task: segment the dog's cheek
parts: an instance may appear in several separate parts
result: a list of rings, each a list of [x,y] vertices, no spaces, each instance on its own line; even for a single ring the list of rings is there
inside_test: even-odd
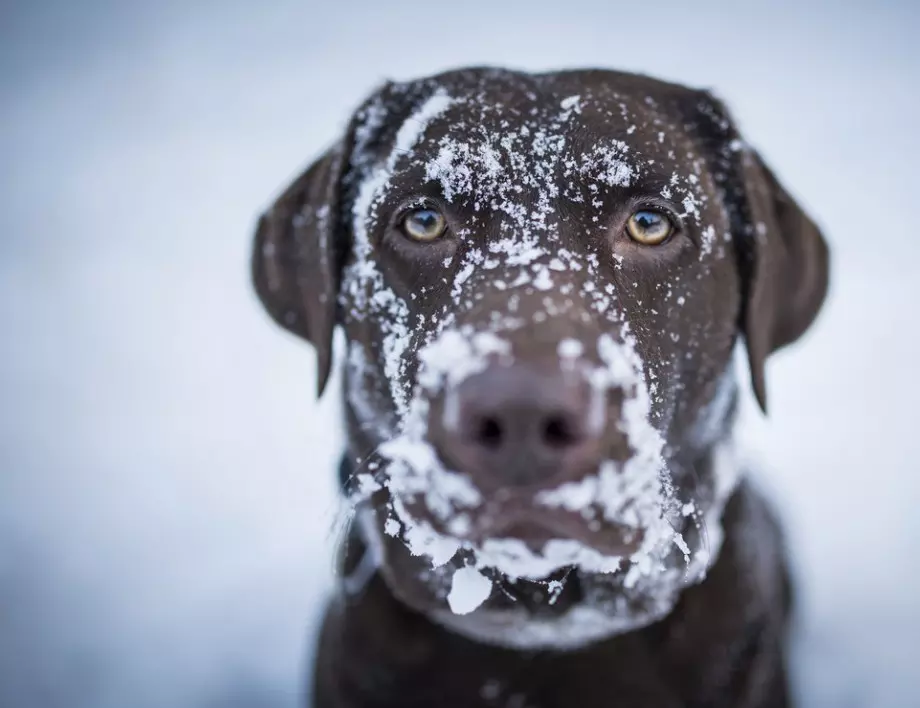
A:
[[[376,402],[374,406],[390,419],[387,428],[394,432],[406,415],[413,391],[416,361],[415,354],[424,338],[423,325],[426,319],[412,299],[406,300],[396,293],[387,281],[381,281],[378,288],[360,287],[354,292],[348,289],[340,299],[341,318],[347,341],[360,343],[364,350],[364,379],[369,389],[364,392],[354,391],[360,397]]]
[[[686,350],[682,363],[682,379],[688,382],[682,399],[685,430],[698,434],[701,427],[708,429],[704,439],[687,441],[703,445],[711,444],[715,429],[726,424],[724,401],[734,378],[731,366],[737,338],[737,324],[740,307],[740,286],[733,263],[724,260],[709,264],[687,299],[693,306],[686,311],[687,333]]]
[[[379,342],[375,340],[373,328],[361,321],[345,329],[346,352],[343,370],[344,404],[349,436],[355,454],[367,453],[396,434],[398,422],[395,409],[384,379],[379,356]]]
[[[446,302],[446,292],[452,276],[451,269],[457,246],[453,240],[448,240],[443,243],[417,244],[410,243],[407,238],[396,233],[390,233],[383,238],[378,253],[379,268],[387,285],[392,289],[395,295],[417,307],[423,308],[427,304]]]
[[[446,600],[449,589],[452,569],[449,564],[433,568],[428,558],[412,555],[401,540],[387,536],[383,539],[384,556],[380,570],[386,584],[399,599],[417,612],[426,613],[447,607]]]
[[[667,411],[668,438],[672,446],[684,447],[692,442],[688,436],[698,421],[701,412],[713,397],[717,383],[730,363],[737,336],[737,324],[740,305],[740,284],[733,261],[726,255],[711,253],[702,259],[695,247],[661,284],[649,301],[656,304],[648,308],[658,314],[649,319],[652,338],[659,348],[658,356],[652,356],[662,369],[659,381],[661,386],[660,403]],[[654,332],[663,333],[656,338]]]

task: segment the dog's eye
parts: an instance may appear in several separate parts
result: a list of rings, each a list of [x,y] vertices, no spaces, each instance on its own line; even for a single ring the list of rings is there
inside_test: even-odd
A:
[[[674,226],[670,218],[662,213],[649,210],[641,210],[634,213],[629,219],[626,225],[627,232],[634,241],[646,245],[659,245],[668,239],[674,231]]]
[[[402,229],[407,236],[414,240],[424,242],[434,241],[443,235],[447,226],[446,220],[440,212],[435,209],[425,207],[412,210],[402,219]]]

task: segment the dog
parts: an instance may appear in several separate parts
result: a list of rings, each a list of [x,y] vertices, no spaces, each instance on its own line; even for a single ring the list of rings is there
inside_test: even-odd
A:
[[[828,247],[816,226],[742,137],[723,103],[710,93],[637,75],[595,69],[535,74],[473,67],[379,88],[355,112],[343,137],[303,173],[258,220],[251,271],[257,295],[275,321],[316,349],[319,394],[331,372],[334,328],[344,331],[343,390],[347,444],[341,470],[343,493],[356,512],[341,551],[343,574],[323,620],[314,667],[312,703],[320,708],[503,707],[779,708],[790,705],[785,646],[792,597],[780,525],[735,456],[733,432],[740,387],[732,363],[737,342],[744,341],[755,398],[766,411],[765,362],[771,353],[799,338],[816,318],[828,289]]]

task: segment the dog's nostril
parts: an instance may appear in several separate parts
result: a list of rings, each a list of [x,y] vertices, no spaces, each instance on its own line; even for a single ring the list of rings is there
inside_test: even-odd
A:
[[[547,419],[543,427],[542,436],[544,444],[552,448],[563,448],[571,445],[577,442],[578,435],[571,422],[568,418],[562,415],[556,415]]]
[[[504,434],[503,428],[501,423],[498,419],[491,417],[484,417],[479,421],[475,436],[477,441],[483,446],[493,450],[499,448],[503,442]]]
[[[601,428],[593,423],[589,401],[592,389],[589,381],[560,374],[554,361],[550,369],[518,362],[511,366],[492,365],[464,380],[452,395],[435,398],[429,410],[429,439],[436,452],[450,468],[470,475],[485,490],[525,486],[552,479],[561,480],[598,466],[606,445]]]

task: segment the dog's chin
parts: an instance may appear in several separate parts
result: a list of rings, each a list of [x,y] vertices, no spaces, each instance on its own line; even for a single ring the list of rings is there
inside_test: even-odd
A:
[[[684,556],[676,545],[654,561],[648,572],[633,578],[637,560],[626,555],[613,571],[599,572],[579,563],[561,564],[543,573],[513,575],[486,564],[473,547],[461,548],[454,556],[435,566],[425,555],[414,555],[401,537],[385,533],[386,508],[365,506],[359,513],[349,545],[351,560],[346,566],[346,588],[356,593],[375,572],[397,602],[424,616],[450,632],[475,642],[519,650],[567,651],[581,648],[651,624],[672,610],[686,585],[695,581]],[[471,573],[474,567],[478,580],[488,591],[460,613],[450,599],[458,573]],[[610,542],[598,534],[583,548],[598,556],[611,549]],[[519,530],[530,534],[545,533],[553,526],[542,523]],[[700,539],[684,530],[692,548],[699,548]]]
[[[516,649],[535,650],[570,650],[580,648],[650,624],[673,610],[682,587],[679,571],[664,577],[653,587],[627,587],[625,569],[611,573],[596,573],[573,567],[566,567],[540,578],[512,578],[500,573],[488,573],[494,587],[487,600],[469,614],[457,614],[436,601],[425,614],[450,631],[477,642]]]
[[[633,584],[627,581],[630,565],[626,558],[618,571],[599,573],[572,565],[560,567],[546,574],[533,577],[514,577],[493,568],[481,568],[482,575],[491,585],[485,598],[470,612],[458,615],[448,600],[456,573],[468,567],[473,558],[471,551],[462,551],[444,565],[433,568],[427,559],[412,555],[399,539],[386,537],[380,574],[393,595],[405,605],[455,633],[477,642],[522,649],[574,649],[649,624],[671,610],[684,583],[684,564],[679,552],[665,560],[662,574],[651,583],[644,581]],[[606,545],[590,549],[600,553]]]

